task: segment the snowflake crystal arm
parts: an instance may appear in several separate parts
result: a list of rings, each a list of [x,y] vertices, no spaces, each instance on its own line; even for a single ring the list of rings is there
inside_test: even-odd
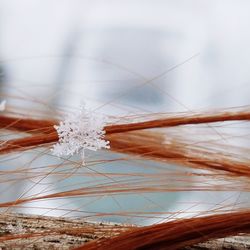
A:
[[[109,149],[109,141],[105,141],[104,138],[105,133],[104,129],[107,119],[101,116],[96,116],[93,112],[89,111],[83,106],[78,112],[74,114],[68,115],[65,120],[60,122],[58,126],[56,125],[54,126],[57,131],[59,139],[58,143],[54,145],[52,151],[54,155],[59,156],[64,156],[62,155],[70,156],[81,153],[83,162],[84,165],[85,151],[86,149],[94,151],[104,148]]]

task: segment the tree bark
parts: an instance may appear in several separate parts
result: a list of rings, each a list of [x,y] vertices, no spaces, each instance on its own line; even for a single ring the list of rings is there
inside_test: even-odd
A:
[[[53,250],[60,249],[65,250],[72,249],[93,240],[103,237],[110,237],[118,234],[132,227],[132,225],[123,225],[111,223],[107,223],[87,222],[81,219],[70,219],[53,217],[30,215],[7,213],[2,213],[0,216],[0,250],[14,250],[25,249],[29,250],[33,249],[40,250]],[[215,240],[207,242],[194,246],[186,247],[185,250],[208,250],[206,249],[223,250],[228,249],[233,250],[250,249],[250,237],[236,236],[228,238]]]

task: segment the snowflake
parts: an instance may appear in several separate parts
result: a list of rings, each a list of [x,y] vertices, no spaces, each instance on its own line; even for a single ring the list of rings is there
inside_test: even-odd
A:
[[[71,156],[80,153],[84,164],[85,154],[85,149],[96,151],[102,148],[109,149],[109,141],[104,141],[105,130],[104,132],[104,127],[107,121],[105,117],[101,116],[96,116],[93,112],[89,111],[83,106],[77,113],[73,114],[67,116],[65,120],[60,122],[58,126],[56,125],[54,126],[57,131],[59,139],[58,144],[54,145],[52,151],[54,155],[59,156],[64,156],[62,155]]]
[[[6,100],[2,100],[4,101],[0,102],[0,111],[4,111],[6,107]]]

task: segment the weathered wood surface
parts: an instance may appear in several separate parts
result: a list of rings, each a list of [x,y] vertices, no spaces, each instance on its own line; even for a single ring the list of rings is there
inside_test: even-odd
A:
[[[61,249],[66,250],[82,245],[87,242],[102,237],[109,237],[127,229],[126,227],[115,224],[87,222],[79,219],[70,219],[42,216],[18,214],[0,214],[0,247],[2,250],[13,249],[15,250],[20,249],[37,249],[35,250],[44,249],[50,249],[48,250]]]
[[[130,226],[116,224],[87,222],[80,219],[69,219],[41,216],[18,214],[12,214],[2,213],[0,216],[0,250],[7,250],[11,249],[15,250],[24,249],[30,250],[32,249],[41,250],[43,249],[48,250],[55,250],[59,249],[66,250],[82,245],[87,242],[103,237],[110,237],[116,235],[122,231],[127,230]],[[197,245],[198,246],[187,247],[186,250],[203,250],[212,249],[217,250],[228,249],[233,250],[250,249],[250,238],[245,236],[246,237],[233,237],[222,239],[212,241]]]

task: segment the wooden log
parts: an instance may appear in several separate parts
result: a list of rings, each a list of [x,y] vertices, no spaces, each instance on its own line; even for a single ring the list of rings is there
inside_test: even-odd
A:
[[[60,249],[65,250],[72,249],[93,240],[104,237],[111,237],[131,228],[133,225],[124,225],[111,223],[89,222],[82,219],[70,219],[54,217],[8,213],[2,213],[0,216],[0,250],[18,250],[25,249],[29,250],[33,249],[38,250],[58,250]],[[184,248],[187,250],[205,250],[209,249],[216,250],[227,250],[225,249],[235,250],[250,249],[250,237],[246,236],[236,236],[223,239],[214,240],[197,245]]]

